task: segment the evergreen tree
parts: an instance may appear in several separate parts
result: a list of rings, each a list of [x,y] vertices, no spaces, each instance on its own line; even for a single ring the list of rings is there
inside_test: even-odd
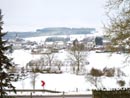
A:
[[[6,88],[11,89],[14,91],[15,91],[15,87],[11,84],[11,78],[8,72],[11,66],[13,66],[11,63],[11,59],[7,57],[5,53],[5,52],[11,47],[6,45],[7,41],[5,41],[4,42],[3,37],[6,33],[2,33],[2,28],[3,30],[2,26],[3,24],[2,17],[3,17],[1,9],[0,10],[0,96],[1,94],[0,98],[4,98],[3,97],[6,93],[5,89],[8,89]]]
[[[96,37],[95,40],[96,45],[103,45],[103,38],[101,37]]]

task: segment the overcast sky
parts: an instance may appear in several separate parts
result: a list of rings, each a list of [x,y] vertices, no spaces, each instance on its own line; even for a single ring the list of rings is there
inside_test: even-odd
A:
[[[4,25],[3,24],[4,31],[35,31],[36,29],[48,27],[79,27],[77,28],[84,27],[94,27],[98,29],[102,27],[103,25],[102,23],[104,22],[105,12],[104,5],[106,0],[0,0],[0,7],[2,10]]]

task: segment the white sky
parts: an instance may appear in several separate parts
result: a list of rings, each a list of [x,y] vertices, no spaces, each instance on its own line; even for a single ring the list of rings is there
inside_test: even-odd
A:
[[[3,20],[4,22],[4,31],[35,31],[36,29],[48,27],[94,27],[98,29],[102,27],[105,19],[105,14],[104,3],[107,1],[105,0],[0,0],[0,7],[4,16]]]

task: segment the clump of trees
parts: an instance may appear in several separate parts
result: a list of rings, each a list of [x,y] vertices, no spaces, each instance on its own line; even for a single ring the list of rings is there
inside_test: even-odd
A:
[[[50,37],[46,38],[45,42],[53,42],[60,41],[64,41],[65,42],[70,41],[70,38],[58,37]]]
[[[55,58],[54,54],[45,54],[44,56],[39,59],[35,60],[31,60],[31,61],[27,63],[26,68],[28,71],[39,73],[39,72],[42,73],[61,73],[62,72],[61,67],[63,66],[63,62]]]
[[[7,56],[5,53],[6,51],[10,49],[10,46],[7,46],[7,41],[5,41],[4,42],[3,37],[6,33],[3,33],[2,30],[3,21],[2,20],[3,17],[1,9],[0,10],[0,98],[3,98],[5,94],[8,94],[5,92],[5,88],[6,90],[7,88],[11,89],[15,92],[16,92],[15,89],[15,88],[11,83],[11,77],[8,72],[11,67],[13,66],[12,61],[12,59],[8,57]]]
[[[87,81],[89,81],[91,83],[97,88],[100,86],[103,87],[101,80],[103,76],[107,77],[111,77],[109,78],[116,76],[118,77],[117,84],[119,84],[119,86],[124,86],[125,85],[125,81],[120,79],[120,80],[118,79],[122,76],[124,76],[124,74],[120,69],[116,68],[108,68],[106,67],[102,70],[94,68],[92,68],[88,74],[86,76]]]

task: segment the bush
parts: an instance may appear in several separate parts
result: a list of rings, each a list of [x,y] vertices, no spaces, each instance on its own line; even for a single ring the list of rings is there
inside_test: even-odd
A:
[[[119,80],[116,82],[120,85],[118,86],[124,86],[125,85],[125,81],[123,80]]]
[[[99,77],[103,75],[103,72],[100,70],[93,68],[92,68],[90,72],[91,75],[95,77]]]
[[[115,68],[106,68],[106,66],[103,70],[104,75],[108,77],[113,77],[115,73]]]

